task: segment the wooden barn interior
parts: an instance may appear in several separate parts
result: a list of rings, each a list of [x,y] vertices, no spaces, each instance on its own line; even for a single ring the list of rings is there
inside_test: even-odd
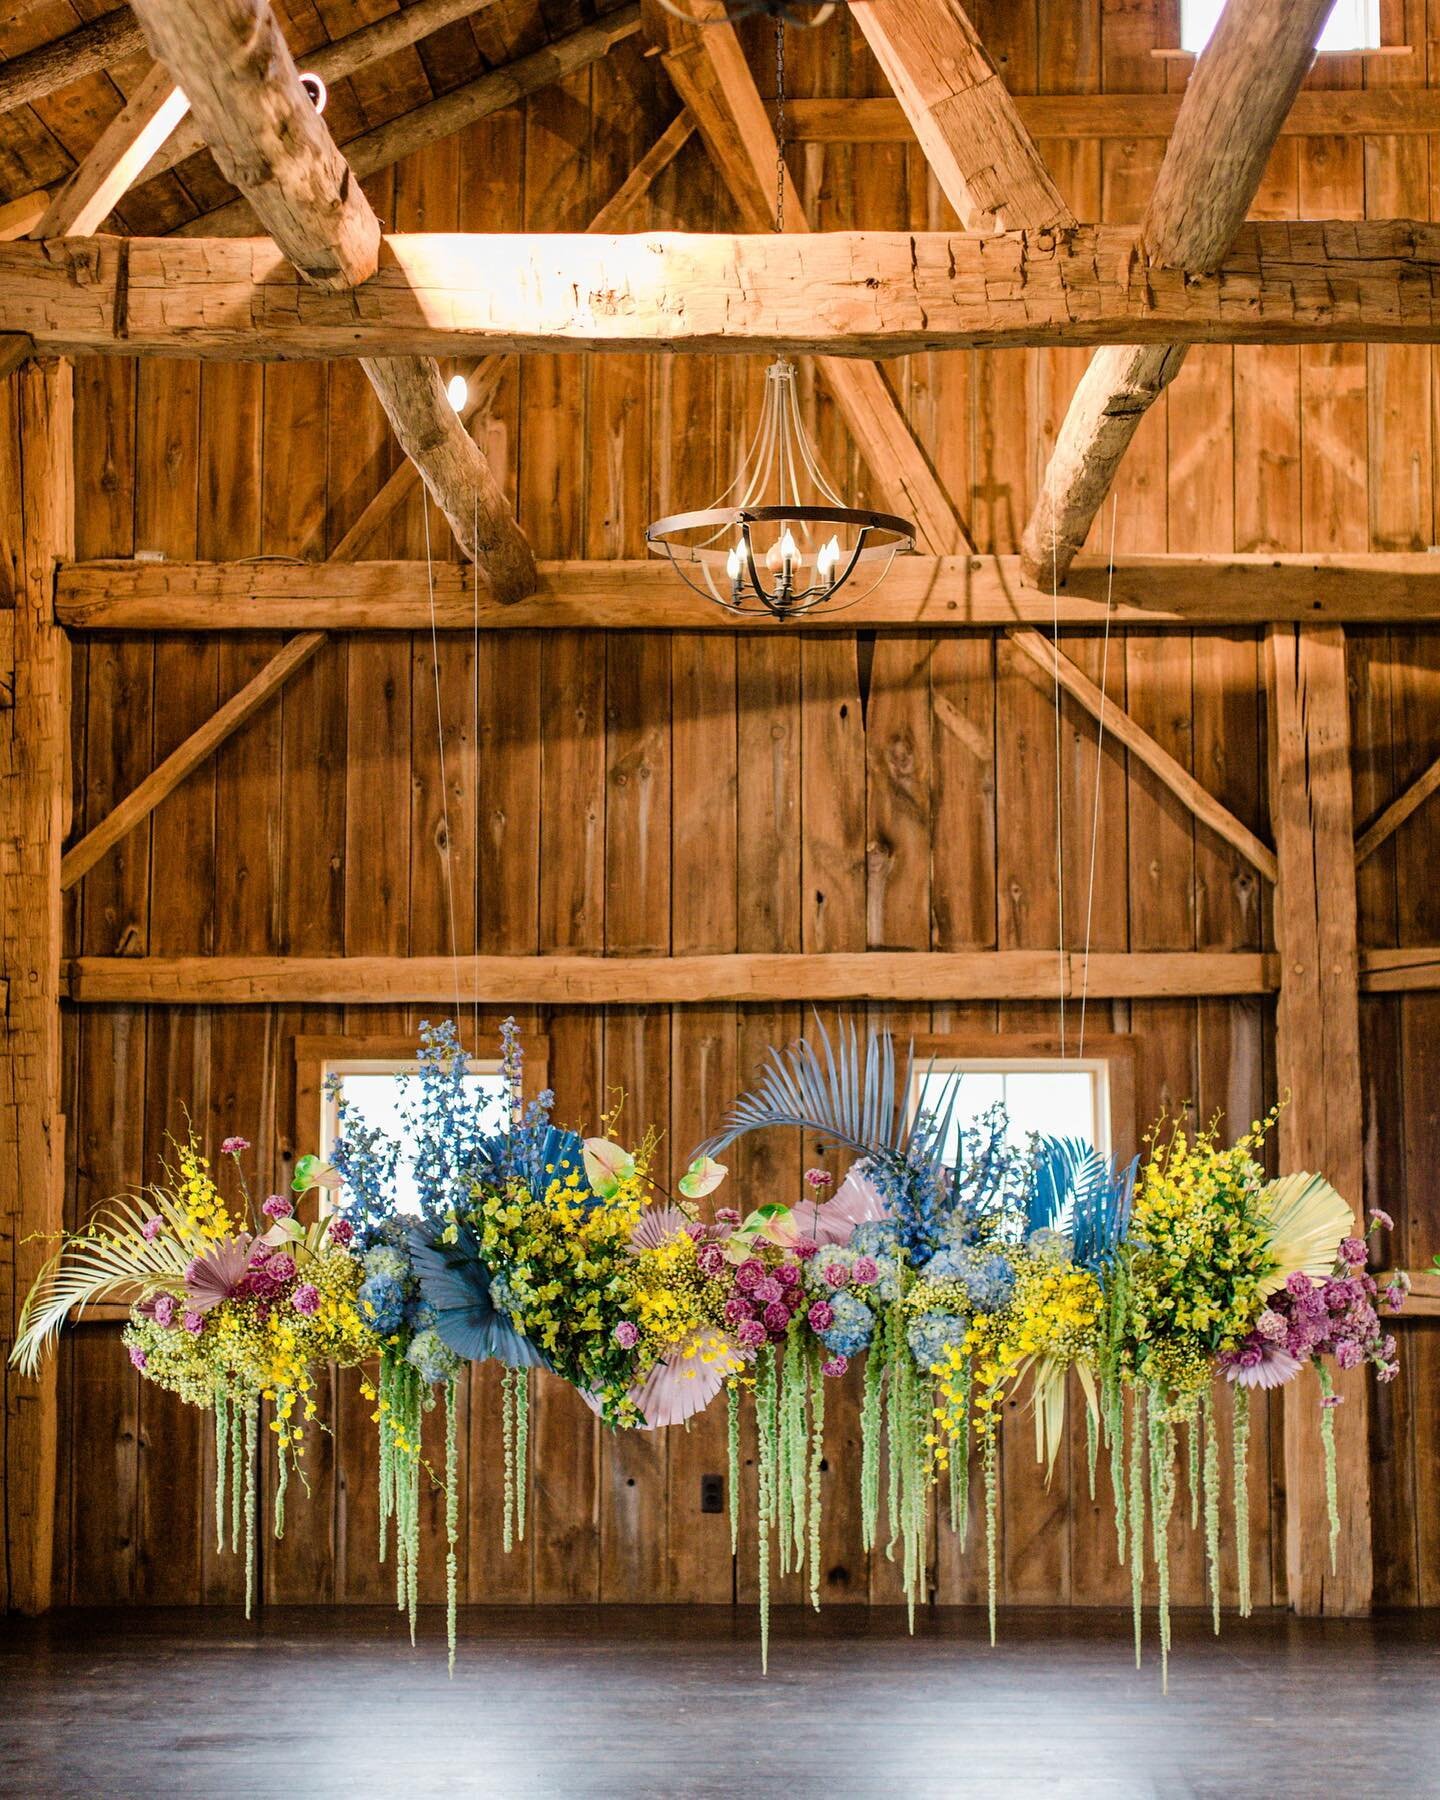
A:
[[[913,1642],[893,1561],[862,1546],[854,1484],[862,1390],[854,1368],[828,1396],[821,1618],[802,1614],[799,1577],[780,1578],[768,1688],[752,1656],[756,1574],[701,1479],[727,1467],[723,1407],[664,1433],[605,1430],[569,1386],[534,1378],[526,1541],[500,1549],[499,1365],[462,1378],[461,1656],[449,1688],[434,1629],[411,1652],[376,1554],[373,1406],[351,1374],[322,1380],[323,1415],[281,1542],[261,1534],[258,1608],[245,1624],[243,1560],[217,1548],[210,1427],[129,1365],[119,1305],[82,1318],[38,1381],[6,1367],[1,1662],[15,1707],[0,1792],[305,1793],[796,1794],[1427,1792],[1417,1735],[1436,1700],[1440,1580],[1440,310],[1440,15],[1429,0],[1377,0],[1377,42],[1316,55],[1329,0],[1230,0],[1206,52],[1184,52],[1179,0],[791,0],[778,116],[775,7],[728,0],[20,0],[0,0],[0,981],[6,1023],[0,1132],[0,1349],[55,1232],[153,1177],[173,1134],[246,1132],[268,1186],[318,1146],[327,1058],[411,1055],[420,1021],[453,1015],[484,1050],[513,1013],[569,1120],[594,1119],[619,1089],[675,1174],[766,1052],[822,1016],[878,1021],[936,1053],[1105,1060],[1118,1154],[1183,1106],[1242,1128],[1288,1095],[1270,1156],[1390,1215],[1371,1267],[1410,1271],[1396,1382],[1345,1375],[1336,1427],[1345,1531],[1331,1569],[1315,1405],[1287,1390],[1256,1402],[1248,1509],[1255,1615],[1211,1641],[1202,1543],[1176,1530],[1171,1694],[1129,1666],[1129,1572],[1115,1560],[1108,1469],[1089,1492],[1080,1406],[1048,1483],[1018,1409],[1001,1439],[1000,1650],[984,1645],[985,1560],[936,1525]],[[647,548],[647,524],[712,502],[746,449],[773,354],[795,358],[802,418],[845,504],[913,520],[917,546],[852,605],[790,621],[730,616]],[[796,1136],[741,1141],[730,1164],[747,1205],[789,1200],[827,1151]],[[444,1494],[425,1494],[425,1605],[445,1599]]]

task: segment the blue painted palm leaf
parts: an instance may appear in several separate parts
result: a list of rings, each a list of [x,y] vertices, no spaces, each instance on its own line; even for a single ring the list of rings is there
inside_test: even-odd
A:
[[[424,1301],[435,1311],[435,1331],[458,1356],[475,1363],[493,1359],[513,1368],[548,1367],[547,1359],[493,1303],[490,1272],[481,1260],[472,1233],[462,1227],[456,1244],[434,1244],[420,1227],[409,1232],[409,1249]]]
[[[908,1103],[914,1069],[913,1049],[907,1058],[903,1079],[899,1079],[894,1037],[887,1031],[868,1031],[862,1054],[856,1023],[841,1024],[835,1043],[817,1017],[817,1043],[803,1037],[783,1051],[771,1049],[757,1085],[734,1102],[721,1130],[696,1149],[695,1155],[717,1155],[742,1136],[757,1130],[785,1127],[809,1131],[856,1153],[902,1162],[914,1147],[919,1165],[932,1169],[939,1166],[954,1107],[956,1081],[948,1084],[940,1105],[928,1117],[922,1134],[916,1134]]]
[[[1122,1172],[1083,1139],[1041,1136],[1035,1139],[1035,1164],[1026,1197],[1026,1230],[1053,1229],[1072,1237],[1074,1261],[1097,1270],[1109,1257],[1127,1225],[1138,1159]]]

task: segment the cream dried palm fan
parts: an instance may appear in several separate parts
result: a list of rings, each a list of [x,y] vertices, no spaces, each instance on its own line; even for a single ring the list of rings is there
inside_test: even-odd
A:
[[[1263,1193],[1264,1208],[1273,1234],[1271,1249],[1277,1268],[1260,1282],[1260,1293],[1263,1298],[1281,1288],[1291,1273],[1302,1272],[1318,1281],[1331,1274],[1341,1241],[1355,1232],[1355,1221],[1352,1207],[1324,1177],[1299,1171],[1269,1183]]]

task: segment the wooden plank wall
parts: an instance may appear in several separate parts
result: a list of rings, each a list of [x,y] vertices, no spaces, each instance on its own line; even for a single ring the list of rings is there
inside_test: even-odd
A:
[[[70,943],[91,952],[444,953],[450,946],[447,830],[458,946],[505,952],[1050,948],[1116,949],[1269,948],[1269,897],[1252,871],[1064,704],[1025,661],[988,636],[845,638],[766,633],[748,637],[501,634],[483,641],[373,636],[336,641],[68,898]],[[1429,350],[1200,350],[1142,429],[1097,532],[1126,550],[1424,548],[1436,538]],[[206,367],[104,361],[76,369],[80,556],[320,557],[338,541],[395,461],[383,422],[354,366]],[[466,1394],[463,1592],[473,1600],[722,1599],[754,1593],[749,1561],[732,1569],[725,1520],[699,1514],[699,1475],[725,1468],[719,1418],[661,1438],[602,1438],[572,1394],[539,1382],[531,1440],[537,1499],[525,1549],[499,1554],[495,1379],[487,1371]],[[540,556],[638,556],[646,518],[722,488],[762,374],[755,360],[530,358],[506,375],[487,437]],[[413,1030],[414,1009],[87,1009],[66,1018],[71,1216],[150,1171],[186,1109],[210,1138],[243,1130],[276,1186],[315,1128],[294,1116],[292,1040],[299,1033]],[[234,1599],[240,1571],[213,1548],[210,1453],[199,1420],[135,1378],[107,1326],[68,1339],[59,1599],[93,1604]],[[578,228],[671,115],[663,76],[631,43],[599,67],[372,182],[376,210],[403,229]],[[917,357],[891,377],[983,547],[1012,550],[1082,360],[1070,351]],[[552,1012],[545,1021],[562,1114],[583,1121],[620,1085],[633,1122],[658,1121],[682,1155],[770,1042],[796,1032],[798,1008]],[[1067,635],[1066,651],[1251,826],[1266,831],[1260,648],[1254,633]],[[277,647],[262,634],[199,642],[160,635],[79,645],[75,652],[75,831],[92,824]],[[1440,997],[1366,1001],[1368,1196],[1396,1215],[1395,1254],[1418,1265],[1440,1245],[1432,1170],[1440,1151]],[[369,1412],[345,1377],[281,1545],[265,1547],[265,1590],[274,1600],[376,1600],[388,1590],[375,1565]],[[1140,1034],[1140,1119],[1186,1102],[1248,1122],[1272,1097],[1270,1009],[1252,1000],[1092,1006],[1087,1028]],[[1149,52],[1174,29],[1137,0],[982,0],[976,19],[1016,91],[1140,91],[1184,78]],[[1405,1372],[1377,1413],[1376,1569],[1384,1601],[1440,1601],[1440,1329],[1407,1331]],[[1078,1430],[1047,1493],[1020,1429],[1006,1451],[1002,1599],[1015,1602],[1120,1601],[1105,1473],[1089,1501]],[[1381,631],[1353,638],[1358,820],[1371,818],[1432,757],[1440,727],[1440,641]],[[1284,139],[1259,202],[1266,215],[1430,213],[1429,144]],[[821,226],[950,223],[917,150],[807,145],[793,165]],[[1362,871],[1361,926],[1367,945],[1440,939],[1433,879],[1440,815],[1432,801]],[[854,1505],[856,1401],[831,1401],[825,1591],[832,1598],[895,1600],[894,1569],[859,1552]],[[1044,146],[1079,214],[1138,218],[1163,147],[1151,141]],[[883,92],[874,63],[837,28],[791,41],[792,81],[808,94]],[[657,185],[650,224],[703,229],[728,217],[702,149],[693,143]],[[1280,1458],[1260,1417],[1251,1503],[1257,1596],[1283,1598],[1283,1559],[1272,1554]],[[1058,1029],[1057,1007],[944,1005],[891,1017],[898,1029]],[[734,1156],[745,1200],[794,1195],[803,1147],[757,1141]],[[1412,56],[1326,67],[1319,81],[1426,80],[1425,7],[1406,0]],[[941,1601],[983,1596],[983,1565],[941,1536],[932,1574]],[[815,394],[816,431],[831,469],[863,497],[868,479],[829,402]],[[394,523],[387,554],[422,556],[426,521],[414,506]],[[1200,1599],[1200,1556],[1192,1544],[1177,1556],[1176,1598]],[[1100,798],[1094,895],[1089,880],[1096,782]],[[433,514],[436,554],[454,553]]]

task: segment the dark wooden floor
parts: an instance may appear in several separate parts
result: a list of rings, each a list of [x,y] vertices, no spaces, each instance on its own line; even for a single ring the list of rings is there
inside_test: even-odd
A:
[[[984,1641],[984,1616],[958,1610],[924,1616],[909,1642],[902,1614],[845,1609],[776,1615],[769,1679],[759,1677],[754,1615],[724,1609],[471,1610],[454,1680],[446,1679],[442,1617],[427,1615],[414,1651],[394,1615],[359,1609],[273,1610],[252,1625],[225,1611],[69,1613],[34,1622],[0,1620],[0,1794],[55,1797],[275,1795],[369,1800],[441,1794],[847,1800],[952,1795],[1312,1797],[1440,1795],[1440,1615],[1414,1613],[1363,1622],[1299,1621],[1280,1614],[1227,1623],[1218,1642],[1198,1614],[1177,1617],[1169,1697],[1160,1695],[1157,1667],[1133,1670],[1128,1615],[1086,1612],[1008,1614],[995,1652]]]

